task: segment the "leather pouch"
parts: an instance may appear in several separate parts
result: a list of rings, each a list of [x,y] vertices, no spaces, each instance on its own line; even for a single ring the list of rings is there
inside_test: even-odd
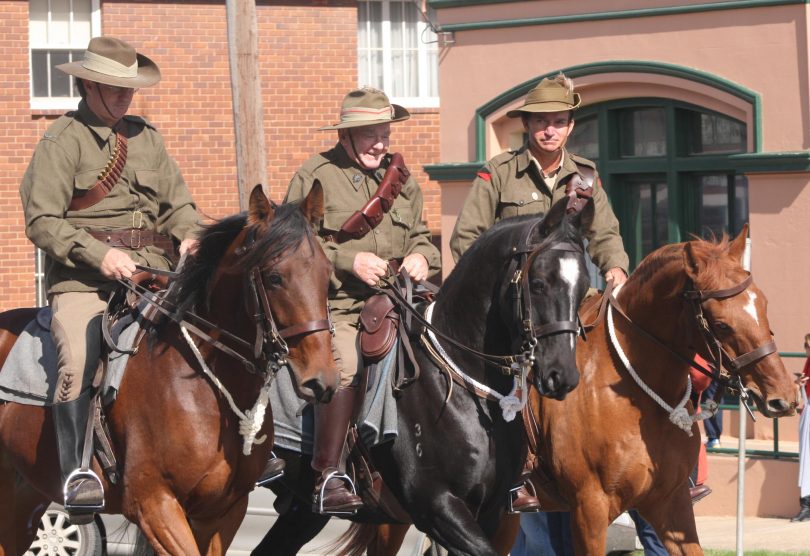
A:
[[[360,347],[366,363],[374,363],[380,361],[392,348],[396,341],[397,334],[400,317],[390,297],[383,294],[373,296],[367,300],[360,315]]]

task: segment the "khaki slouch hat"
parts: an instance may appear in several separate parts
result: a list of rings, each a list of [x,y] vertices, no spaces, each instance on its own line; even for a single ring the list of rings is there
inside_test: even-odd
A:
[[[56,68],[75,77],[111,86],[130,88],[139,88],[152,86],[160,81],[161,75],[158,66],[149,58],[136,52],[132,46],[122,40],[111,37],[96,37],[91,39],[85,52],[83,60],[57,65]]]
[[[370,87],[364,87],[349,92],[344,98],[341,106],[340,119],[338,123],[319,128],[319,130],[330,130],[350,128],[402,121],[409,119],[410,114],[404,107],[391,103],[383,91]]]
[[[541,113],[556,112],[575,109],[581,104],[580,94],[574,92],[573,81],[561,74],[554,78],[545,78],[528,93],[521,108],[515,109],[507,112],[507,116],[512,118],[519,117],[526,113]]]

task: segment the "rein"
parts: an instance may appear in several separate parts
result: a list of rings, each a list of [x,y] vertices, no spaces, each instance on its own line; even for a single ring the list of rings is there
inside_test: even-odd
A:
[[[605,292],[608,299],[607,315],[610,338],[623,363],[636,381],[658,404],[670,413],[670,420],[691,436],[691,425],[693,421],[708,418],[717,410],[707,412],[706,417],[688,416],[688,428],[681,411],[689,397],[691,390],[691,380],[688,384],[686,395],[678,406],[671,408],[641,382],[618,342],[613,329],[612,311],[616,311],[636,330],[668,352],[682,362],[718,382],[723,387],[747,402],[749,397],[742,383],[740,372],[744,367],[755,363],[776,351],[775,341],[770,341],[734,359],[730,356],[716,336],[703,312],[702,302],[709,299],[723,299],[735,296],[747,289],[753,281],[750,273],[742,282],[729,288],[716,290],[697,290],[692,282],[692,289],[685,289],[680,295],[688,303],[709,353],[709,367],[714,370],[708,370],[692,359],[686,357],[670,348],[667,344],[637,324],[622,309],[613,293]],[[752,419],[757,420],[746,402],[745,407]]]

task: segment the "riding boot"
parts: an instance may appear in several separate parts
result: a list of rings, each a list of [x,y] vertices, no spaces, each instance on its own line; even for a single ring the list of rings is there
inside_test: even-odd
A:
[[[277,479],[282,477],[284,475],[285,465],[285,460],[277,457],[271,451],[271,456],[260,476],[256,482],[256,486],[259,487],[264,486]]]
[[[93,397],[91,392],[87,391],[76,399],[68,402],[57,403],[52,406],[52,412],[55,428],[60,466],[64,483],[63,492],[65,508],[70,515],[72,523],[77,524],[89,523],[93,518],[93,513],[103,511],[104,507],[104,491],[100,479],[91,469],[81,470],[83,452],[87,435],[88,421],[91,417],[90,410]]]
[[[313,497],[313,512],[324,514],[352,514],[363,505],[362,499],[353,492],[353,485],[349,477],[340,471],[343,449],[354,406],[357,388],[339,388],[328,404],[315,404],[315,423],[312,468],[321,475],[316,482]]]
[[[509,513],[518,513],[535,512],[540,511],[541,507],[540,501],[536,496],[536,492],[533,484],[529,478],[532,472],[533,464],[529,461],[534,458],[527,458],[520,481],[509,491]]]
[[[800,511],[795,517],[791,518],[790,522],[801,522],[810,520],[810,496],[805,496],[800,498]]]

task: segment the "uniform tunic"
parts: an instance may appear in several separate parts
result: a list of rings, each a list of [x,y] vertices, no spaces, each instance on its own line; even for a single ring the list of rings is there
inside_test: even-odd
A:
[[[316,179],[323,185],[325,213],[318,231],[324,251],[334,266],[329,295],[333,318],[337,321],[356,323],[364,302],[376,292],[355,276],[352,270],[355,257],[359,252],[370,252],[385,260],[400,259],[413,253],[421,253],[428,262],[430,276],[440,269],[440,253],[431,242],[431,235],[422,219],[423,199],[421,189],[412,177],[408,179],[392,208],[377,227],[362,238],[340,244],[322,239],[328,235],[336,235],[345,221],[372,197],[384,175],[391,157],[387,154],[380,168],[370,174],[362,170],[349,157],[339,143],[332,149],[314,156],[304,163],[291,180],[285,201],[299,201],[307,195]]]
[[[109,247],[86,232],[88,231],[140,228],[168,235],[180,242],[198,231],[198,213],[177,165],[168,155],[161,136],[150,123],[136,116],[125,116],[118,126],[128,139],[127,160],[120,179],[107,196],[93,206],[80,210],[68,210],[74,191],[92,189],[110,159],[116,140],[115,132],[100,121],[82,100],[77,111],[67,113],[50,126],[38,144],[23,179],[20,190],[25,216],[26,236],[47,254],[45,273],[48,293],[109,290],[117,284],[103,277],[98,269]],[[121,249],[137,263],[163,269],[171,268],[163,250],[152,246],[136,250]]]
[[[562,163],[555,178],[544,180],[527,144],[520,149],[500,154],[492,159],[479,171],[461,211],[450,241],[451,252],[456,261],[482,233],[500,220],[519,215],[546,213],[554,203],[564,198],[566,184],[571,175],[577,172],[577,163],[594,168],[595,176],[593,190],[595,213],[592,225],[585,235],[589,241],[588,252],[594,262],[604,274],[607,270],[616,267],[628,272],[629,259],[624,250],[618,223],[595,171],[595,163],[564,151]]]

